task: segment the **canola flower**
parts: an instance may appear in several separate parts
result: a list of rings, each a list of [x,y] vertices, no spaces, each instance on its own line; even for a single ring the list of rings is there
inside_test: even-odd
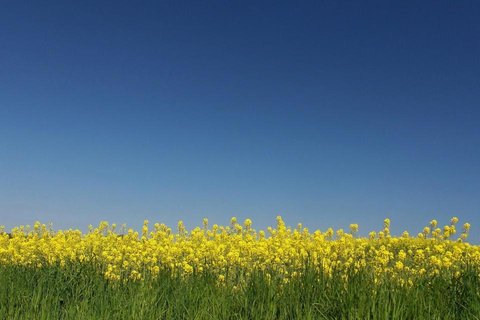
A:
[[[107,280],[116,281],[127,280],[140,281],[148,275],[154,277],[165,271],[185,277],[206,271],[215,275],[219,285],[240,285],[242,277],[248,277],[252,272],[260,271],[272,277],[281,277],[285,283],[300,276],[306,267],[312,267],[326,276],[341,275],[346,281],[353,272],[368,271],[374,276],[374,282],[395,281],[401,285],[410,286],[418,279],[435,276],[458,277],[467,266],[480,271],[480,247],[466,243],[471,224],[465,223],[458,238],[453,238],[457,233],[458,218],[452,218],[449,224],[439,229],[437,220],[433,220],[414,237],[405,231],[399,238],[390,234],[390,220],[385,218],[382,231],[368,233],[368,237],[358,237],[359,224],[350,224],[348,233],[342,229],[311,232],[300,223],[296,228],[287,227],[282,218],[278,215],[276,227],[258,231],[252,228],[252,220],[246,219],[241,225],[234,216],[229,226],[209,225],[208,219],[203,219],[202,227],[187,230],[182,221],[178,222],[176,232],[164,224],[155,223],[152,227],[146,219],[140,233],[124,226],[119,232],[116,225],[102,222],[95,228],[91,226],[86,234],[76,230],[53,231],[49,226],[36,222],[33,227],[20,226],[7,233],[0,229],[0,265],[17,265],[38,268],[50,265],[94,264]]]

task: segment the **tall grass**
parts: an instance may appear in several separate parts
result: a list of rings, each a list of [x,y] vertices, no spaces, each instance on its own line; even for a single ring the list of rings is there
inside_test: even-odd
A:
[[[64,267],[51,265],[40,268],[33,268],[18,266],[0,266],[0,319],[139,319],[356,319],[480,319],[480,276],[478,270],[467,268],[458,278],[442,275],[427,277],[408,288],[389,281],[375,284],[372,275],[365,271],[350,275],[347,282],[340,276],[326,277],[308,266],[297,280],[286,283],[279,277],[268,278],[263,272],[252,272],[242,286],[235,286],[233,281],[229,285],[219,286],[215,276],[207,272],[197,273],[187,278],[169,273],[161,273],[156,279],[147,277],[142,281],[123,281],[113,282],[106,280],[97,267],[91,264],[73,263]]]

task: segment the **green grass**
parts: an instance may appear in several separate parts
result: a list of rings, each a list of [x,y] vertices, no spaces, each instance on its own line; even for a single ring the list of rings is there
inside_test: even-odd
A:
[[[412,288],[406,289],[387,282],[381,285],[374,285],[370,274],[365,272],[352,276],[347,283],[339,277],[327,278],[308,269],[301,278],[286,285],[275,279],[269,283],[262,272],[252,274],[243,288],[222,287],[215,285],[215,278],[206,272],[184,279],[165,273],[156,278],[138,282],[109,282],[91,265],[76,264],[63,268],[51,266],[40,269],[11,266],[0,266],[0,319],[195,319],[398,319],[480,319],[480,274],[474,270],[467,270],[457,279],[440,276],[417,282]]]

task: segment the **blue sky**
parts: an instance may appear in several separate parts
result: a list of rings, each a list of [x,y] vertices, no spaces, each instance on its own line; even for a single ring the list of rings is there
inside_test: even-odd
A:
[[[1,5],[0,18],[0,223],[9,227],[36,221],[53,222],[56,227],[86,227],[102,220],[139,226],[144,218],[173,225],[182,218],[189,227],[200,223],[204,216],[217,223],[228,223],[230,216],[251,217],[259,229],[275,223],[275,215],[282,215],[290,225],[300,222],[311,228],[348,227],[348,223],[359,223],[362,232],[381,228],[383,218],[390,217],[396,234],[406,229],[416,233],[434,217],[444,224],[454,215],[473,224],[471,241],[480,241],[480,27],[480,4],[476,1],[310,1],[297,2],[267,1],[148,1],[140,2],[72,1],[12,1]]]

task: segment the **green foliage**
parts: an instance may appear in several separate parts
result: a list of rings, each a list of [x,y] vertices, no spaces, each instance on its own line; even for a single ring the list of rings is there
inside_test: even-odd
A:
[[[366,272],[352,273],[347,282],[340,276],[326,277],[308,267],[299,279],[285,284],[280,277],[269,280],[262,272],[254,272],[241,287],[218,285],[216,277],[206,272],[185,278],[165,273],[154,279],[148,277],[143,281],[110,282],[91,264],[73,264],[66,267],[50,266],[37,269],[17,266],[0,266],[0,319],[65,319],[223,319],[426,319],[480,319],[480,276],[477,270],[466,269],[458,278],[436,276],[415,284],[409,288],[388,283],[374,284],[372,275]]]

